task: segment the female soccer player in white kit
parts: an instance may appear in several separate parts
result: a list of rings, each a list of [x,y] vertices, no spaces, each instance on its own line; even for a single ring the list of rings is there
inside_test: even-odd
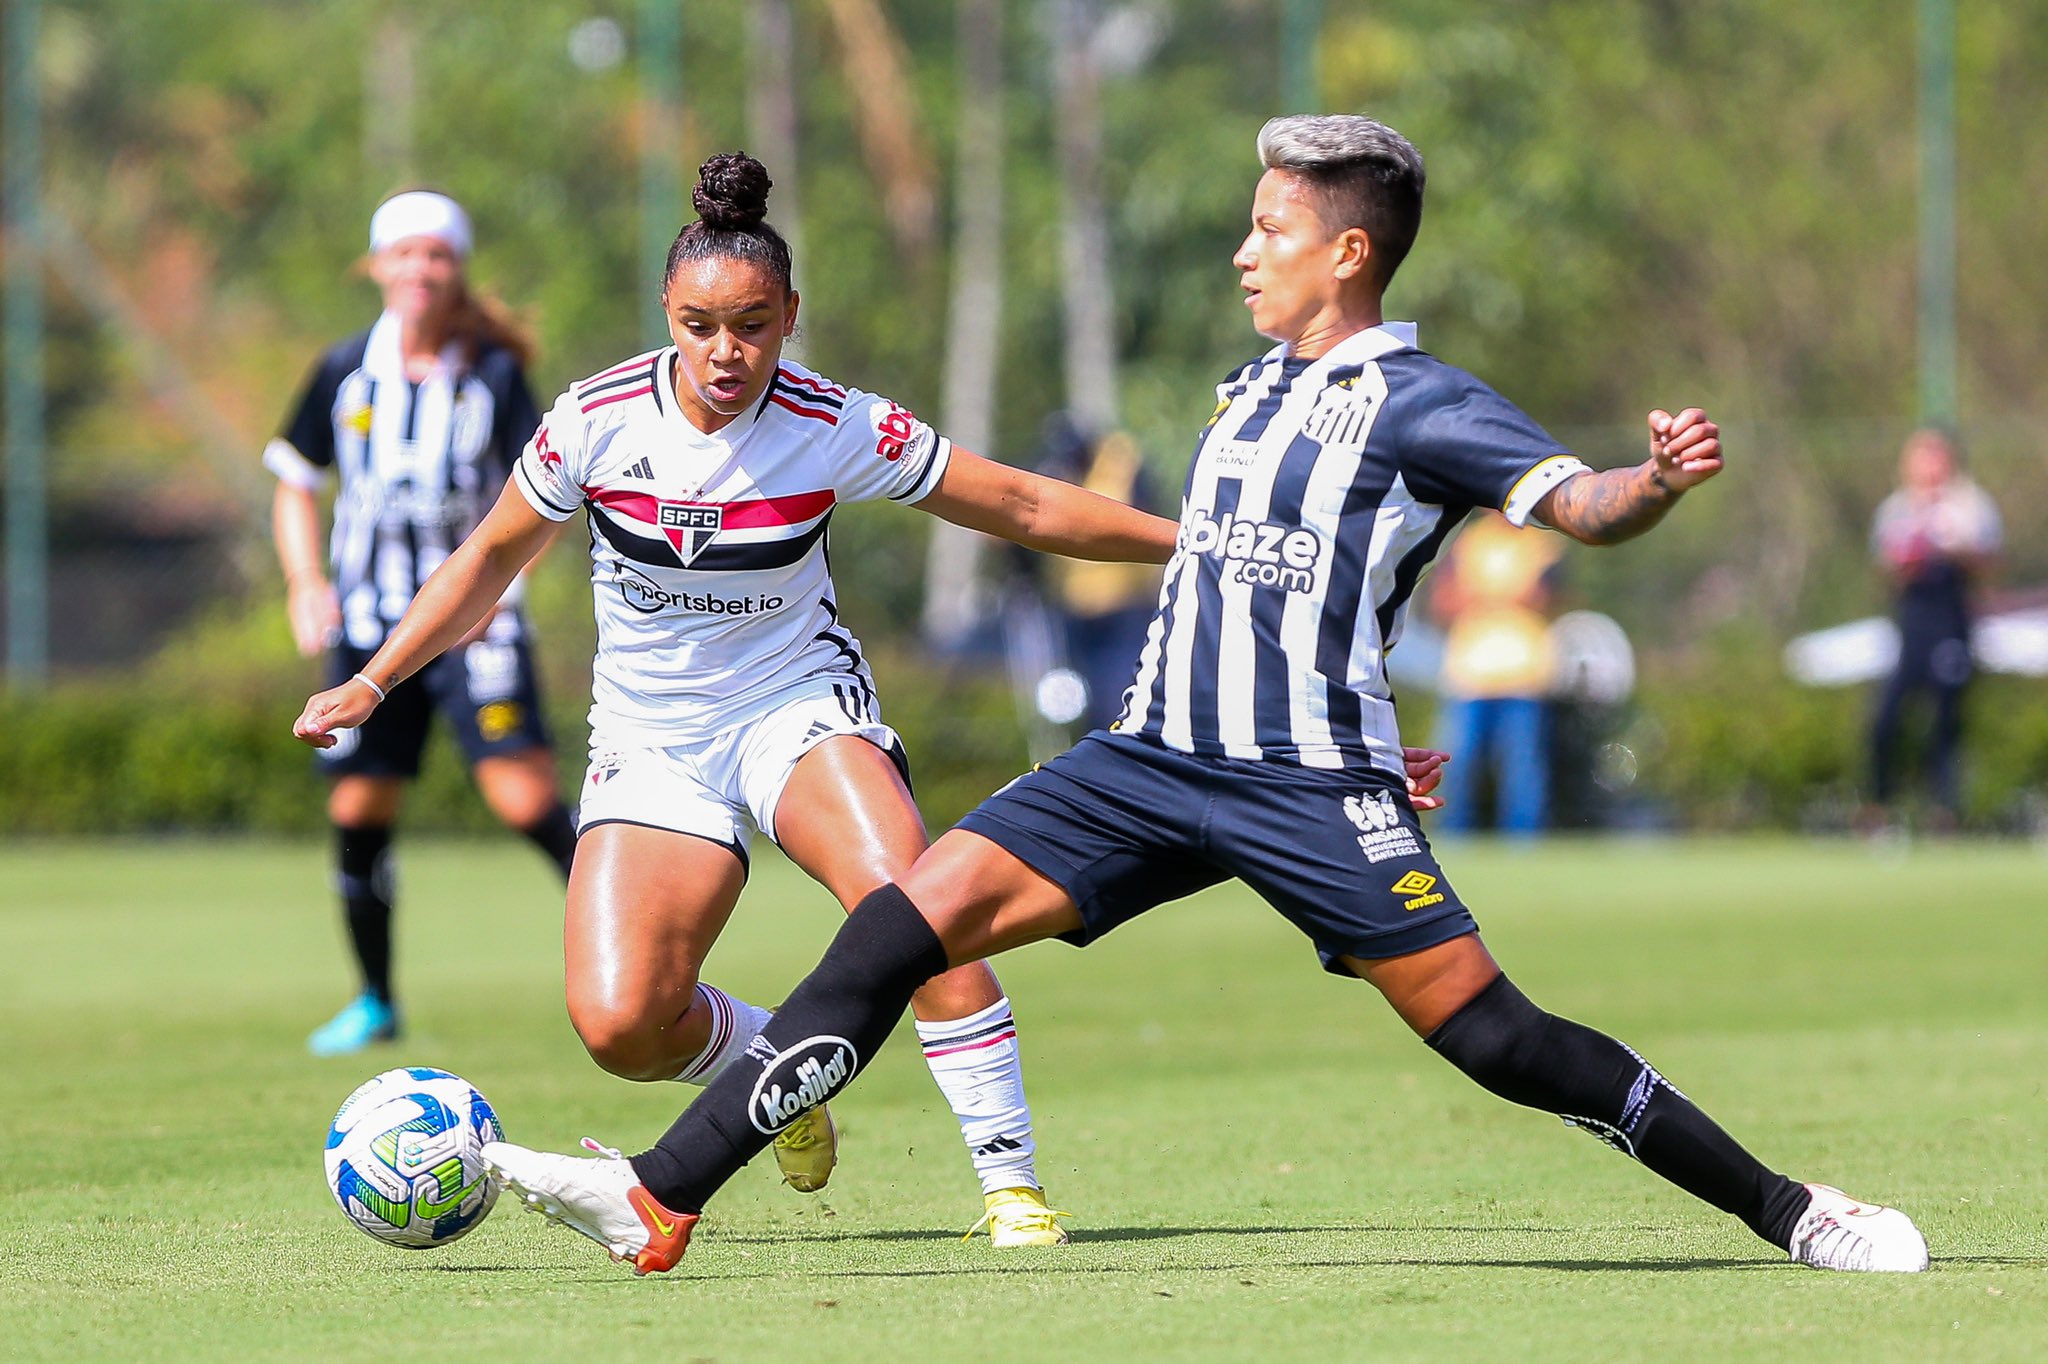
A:
[[[749,821],[849,908],[908,868],[927,844],[896,735],[884,724],[859,643],[841,623],[826,556],[825,529],[838,504],[888,498],[1030,547],[1097,559],[1165,562],[1173,548],[1175,524],[1062,483],[962,452],[894,402],[834,383],[779,356],[798,319],[787,244],[764,220],[769,180],[760,162],[732,153],[706,162],[693,198],[700,216],[670,249],[663,298],[674,343],[574,384],[545,417],[493,511],[428,582],[383,646],[355,677],[310,699],[293,732],[318,748],[368,718],[383,696],[466,632],[580,507],[588,510],[597,629],[591,747],[565,925],[568,1006],[574,1027],[599,1065],[625,1078],[708,1083],[753,1041],[769,1013],[697,980],[698,967],[734,908],[746,877]],[[977,964],[941,976],[919,992],[914,1009],[927,1060],[956,1114],[982,1184],[991,1239],[997,1245],[1053,1245],[1066,1239],[1039,1186],[1011,1010],[990,968]],[[837,1140],[821,1108],[776,1143],[785,1179],[806,1192],[824,1186]]]

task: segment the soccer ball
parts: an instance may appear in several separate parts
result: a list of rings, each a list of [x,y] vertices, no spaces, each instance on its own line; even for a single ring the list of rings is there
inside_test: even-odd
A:
[[[327,1133],[324,1157],[328,1186],[345,1216],[365,1233],[387,1244],[414,1250],[447,1244],[467,1233],[491,1211],[500,1189],[480,1154],[485,1143],[502,1139],[502,1130],[490,1103],[463,1079],[446,1071],[424,1066],[386,1070],[355,1089],[342,1104]]]

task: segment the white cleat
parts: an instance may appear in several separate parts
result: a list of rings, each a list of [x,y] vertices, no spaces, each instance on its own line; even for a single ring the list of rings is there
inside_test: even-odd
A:
[[[600,1244],[615,1260],[632,1265],[637,1274],[662,1273],[674,1267],[682,1258],[699,1215],[672,1212],[654,1199],[619,1152],[585,1138],[582,1145],[600,1156],[594,1159],[540,1152],[503,1142],[486,1143],[482,1153],[489,1170],[529,1209]]]
[[[1925,1241],[1915,1224],[1900,1210],[1857,1201],[1834,1187],[1821,1184],[1806,1184],[1813,1200],[1794,1228],[1789,1254],[1792,1261],[1823,1269],[1860,1272],[1922,1272],[1930,1263]]]

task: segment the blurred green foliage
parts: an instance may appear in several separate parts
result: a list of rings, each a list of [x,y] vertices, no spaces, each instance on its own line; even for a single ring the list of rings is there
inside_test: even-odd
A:
[[[1797,823],[1803,786],[1854,785],[1861,721],[1856,696],[1798,694],[1776,670],[1785,636],[1880,607],[1862,538],[1914,414],[1915,75],[1911,8],[1623,0],[1534,0],[1509,7],[1394,0],[1325,7],[1319,70],[1327,108],[1369,110],[1410,134],[1430,161],[1430,209],[1388,312],[1421,321],[1423,345],[1485,377],[1598,465],[1636,460],[1648,407],[1705,404],[1728,428],[1732,467],[1640,546],[1570,556],[1572,591],[1624,621],[1645,652],[1646,701],[1665,737],[1657,783],[1695,818]],[[61,287],[51,298],[52,473],[59,502],[130,498],[138,521],[204,518],[244,545],[264,537],[257,452],[321,345],[370,321],[375,299],[351,270],[377,199],[403,184],[432,183],[461,197],[479,225],[474,274],[538,324],[541,396],[639,347],[638,168],[641,135],[628,0],[361,0],[46,0],[43,57],[52,226],[86,247],[128,310],[117,319]],[[1110,7],[1152,19],[1152,40],[1106,77],[1103,110],[1125,417],[1169,485],[1177,481],[1215,378],[1258,349],[1233,286],[1260,120],[1279,110],[1279,5],[1264,0]],[[10,704],[0,734],[9,775],[119,769],[106,787],[54,786],[40,811],[20,793],[0,828],[56,827],[67,808],[133,827],[274,820],[314,799],[280,730],[307,678],[283,649],[276,585],[256,580],[140,676]],[[2041,333],[2048,295],[2037,208],[2047,198],[2048,26],[2028,0],[1958,7],[1963,428],[1979,477],[2007,507],[2014,580],[2048,580],[2048,475],[2033,414],[2048,406]],[[948,258],[905,259],[888,237],[857,127],[849,68],[823,5],[798,0],[800,157],[775,177],[801,194],[802,357],[827,372],[938,415]],[[886,0],[909,63],[903,98],[944,176],[959,99],[1001,98],[1007,118],[1005,298],[996,455],[1023,461],[1060,396],[1058,189],[1042,6],[1010,3],[1004,90],[956,89],[953,7],[938,0]],[[685,7],[681,167],[747,140],[746,0],[694,0]],[[865,508],[836,524],[834,565],[855,626],[871,644],[906,640],[921,595],[922,518]],[[959,792],[1007,774],[1021,748],[999,705],[906,668],[889,693],[892,718],[939,717],[962,704],[994,728],[948,730],[912,752],[926,773],[961,756]],[[573,551],[543,568],[540,614],[572,750],[589,626]],[[1984,789],[2015,793],[2047,772],[2027,689],[2014,683],[1978,705]],[[140,339],[163,350],[245,447],[222,452],[165,398]],[[592,18],[618,21],[629,43],[622,65],[585,71],[568,58],[571,31]],[[410,98],[397,108],[379,77],[400,49],[411,61]],[[481,818],[452,778],[416,803]],[[253,679],[220,693],[221,648]],[[121,715],[141,710],[149,733],[125,734]]]

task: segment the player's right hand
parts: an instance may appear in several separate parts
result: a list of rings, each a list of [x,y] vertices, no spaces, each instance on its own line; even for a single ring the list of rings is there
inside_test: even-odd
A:
[[[288,590],[287,612],[296,647],[302,657],[315,657],[339,641],[341,616],[337,595],[331,584],[315,575],[299,578]]]
[[[366,686],[352,679],[338,687],[318,693],[310,698],[293,726],[294,737],[314,748],[325,749],[335,746],[334,731],[357,727],[367,719],[377,705],[377,699]]]

